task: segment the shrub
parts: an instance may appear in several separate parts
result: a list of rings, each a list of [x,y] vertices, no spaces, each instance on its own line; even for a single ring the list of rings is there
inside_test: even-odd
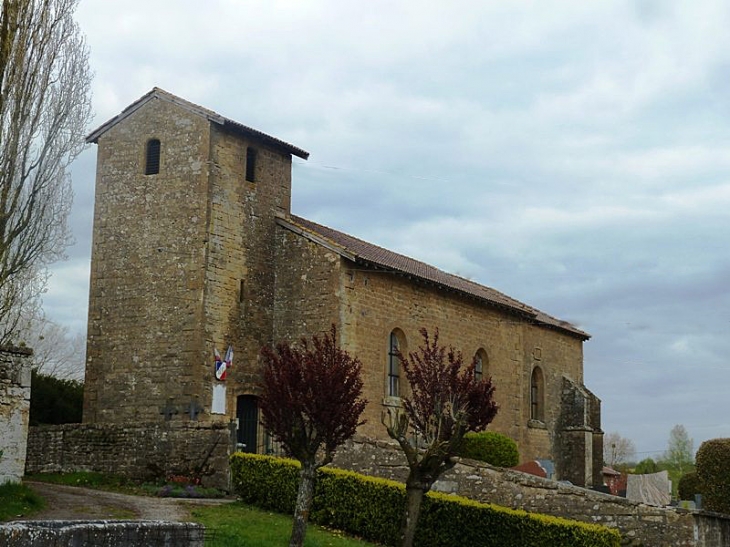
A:
[[[473,459],[485,462],[495,466],[504,467],[515,467],[519,462],[519,452],[516,443],[510,438],[505,435],[496,432],[487,431],[476,433],[467,433],[464,437],[459,454],[461,457]]]
[[[678,491],[679,499],[684,500],[694,500],[696,494],[700,494],[702,493],[700,481],[697,472],[693,471],[685,474],[680,478],[678,485]]]
[[[50,424],[80,423],[82,419],[83,395],[83,383],[77,381],[60,379],[40,373],[32,370],[30,411],[29,420],[31,426]]]
[[[294,460],[250,454],[237,453],[231,456],[231,469],[233,489],[243,502],[255,505],[261,508],[287,514],[293,514],[296,494],[298,488],[300,463]]]
[[[425,498],[414,543],[423,547],[470,546],[513,546],[538,545],[547,547],[569,545],[573,546],[618,547],[621,541],[618,532],[600,526],[540,515],[535,515],[431,491]],[[325,526],[336,528],[384,545],[396,545],[406,496],[404,484],[392,481],[360,475],[352,472],[323,467],[319,472],[311,515],[312,521]],[[235,491],[245,502],[282,513],[293,513],[299,466],[298,462],[264,456],[237,453],[231,457],[232,475]]]
[[[696,469],[700,482],[700,486],[703,496],[703,507],[707,510],[730,514],[730,438],[708,440],[702,443],[696,455]]]

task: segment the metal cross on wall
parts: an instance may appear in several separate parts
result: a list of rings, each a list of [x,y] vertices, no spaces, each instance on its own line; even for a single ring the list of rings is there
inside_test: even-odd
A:
[[[174,415],[178,414],[178,409],[174,406],[172,397],[169,397],[167,401],[166,406],[159,412],[165,417],[165,421],[170,421]]]
[[[198,415],[204,410],[198,403],[198,398],[197,396],[191,400],[187,408],[187,412],[190,418],[190,420],[195,421],[198,419]]]

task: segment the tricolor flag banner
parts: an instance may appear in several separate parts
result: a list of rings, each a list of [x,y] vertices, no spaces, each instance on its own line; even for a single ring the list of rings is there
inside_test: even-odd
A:
[[[216,348],[214,348],[215,364],[215,376],[218,380],[223,381],[226,379],[228,369],[232,368],[233,354],[233,349],[231,345],[229,345],[224,359],[222,359],[220,354]]]

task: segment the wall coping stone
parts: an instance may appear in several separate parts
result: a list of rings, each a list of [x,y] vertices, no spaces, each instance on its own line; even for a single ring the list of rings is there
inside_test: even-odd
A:
[[[24,356],[28,356],[33,355],[33,349],[28,347],[20,346],[5,345],[5,346],[0,345],[0,352],[7,353]]]
[[[150,547],[165,547],[172,545],[184,547],[203,547],[205,527],[199,523],[139,520],[81,520],[77,521],[61,520],[32,520],[30,521],[18,521],[0,524],[0,540],[9,547],[28,547],[42,545],[69,545],[103,547],[131,547],[139,545]]]

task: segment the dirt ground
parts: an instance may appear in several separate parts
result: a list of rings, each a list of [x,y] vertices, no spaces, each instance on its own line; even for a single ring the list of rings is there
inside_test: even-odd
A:
[[[127,519],[181,521],[190,521],[190,510],[197,505],[217,505],[231,502],[231,499],[183,499],[137,496],[69,486],[30,481],[23,482],[46,500],[46,509],[27,517],[21,516],[16,520],[80,520]]]

